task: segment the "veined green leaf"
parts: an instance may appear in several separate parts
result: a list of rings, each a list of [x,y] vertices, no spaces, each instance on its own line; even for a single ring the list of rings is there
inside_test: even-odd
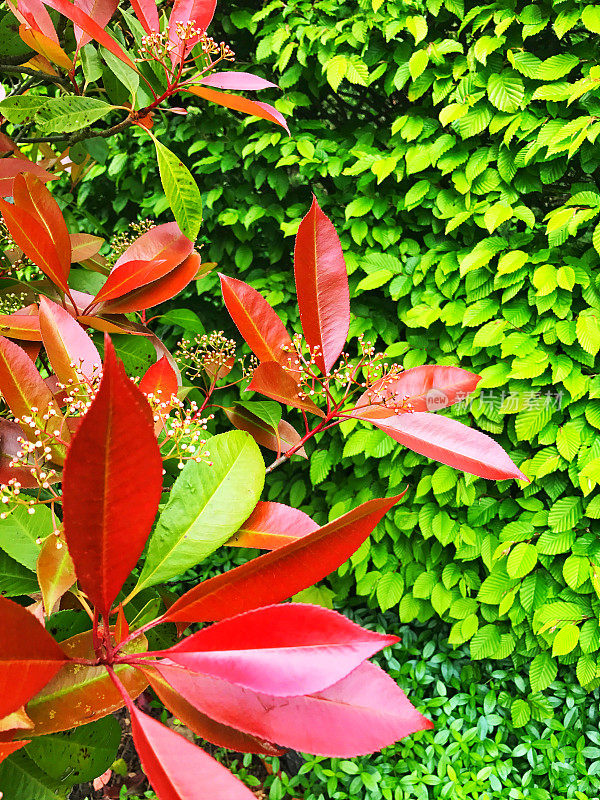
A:
[[[116,107],[101,100],[89,97],[66,96],[58,98],[47,98],[43,106],[38,109],[35,118],[35,124],[45,133],[66,133],[81,130],[110,113]]]
[[[194,242],[196,238],[202,222],[202,203],[200,191],[191,173],[179,158],[153,136],[152,136],[156,149],[161,182],[168,202],[171,208],[176,221],[182,233]]]

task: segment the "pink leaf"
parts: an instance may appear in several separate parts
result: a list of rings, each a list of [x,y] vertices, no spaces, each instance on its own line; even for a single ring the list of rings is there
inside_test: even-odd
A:
[[[276,84],[255,75],[247,73],[232,72],[214,72],[202,78],[201,82],[203,85],[225,90],[259,90],[267,88],[278,88]]]
[[[39,323],[43,343],[55,373],[64,386],[68,386],[71,380],[76,384],[79,380],[77,370],[89,379],[101,373],[101,358],[93,342],[77,321],[62,307],[42,296],[40,303],[39,314]]]
[[[370,422],[382,430],[398,442],[420,454],[463,471],[485,478],[497,480],[513,478],[528,481],[527,477],[519,470],[506,453],[493,439],[450,418],[424,412],[407,413],[382,418],[377,416],[377,411],[364,408],[353,411],[351,416]]]
[[[160,30],[158,11],[154,0],[129,0],[136,16],[146,33],[156,32]]]
[[[60,43],[53,23],[47,10],[41,0],[18,0],[17,5],[17,9],[22,17],[21,21],[25,22],[34,30],[40,31],[43,35],[47,37],[56,44]]]
[[[273,550],[290,543],[317,530],[319,526],[304,512],[280,503],[268,501],[259,501],[253,512],[236,533],[227,541],[225,545]]]
[[[295,276],[301,323],[307,343],[316,353],[316,364],[324,374],[329,373],[343,349],[348,334],[350,317],[349,292],[346,267],[339,239],[333,225],[314,199],[311,208],[300,224],[295,244],[294,261]]]
[[[193,242],[183,235],[176,222],[157,225],[140,236],[126,249],[115,263],[113,271],[123,264],[133,261],[148,261],[158,259],[167,259],[175,267],[193,252]]]
[[[374,414],[377,406],[382,416],[394,415],[394,406],[403,406],[415,412],[436,411],[451,405],[462,400],[475,389],[481,378],[477,375],[456,367],[449,366],[423,365],[405,371],[390,379],[385,377],[377,381],[358,398],[355,408],[370,407]]]
[[[263,607],[217,623],[190,636],[161,654],[169,660],[193,671],[213,675],[253,690],[277,696],[288,696],[313,693],[324,689],[347,675],[363,661],[381,649],[398,641],[397,637],[378,634],[364,629],[334,611],[317,606],[294,603]]]
[[[175,0],[169,20],[169,39],[174,48],[171,57],[173,64],[179,64],[181,60],[186,58],[189,53],[201,38],[197,36],[193,37],[186,42],[185,49],[177,33],[178,23],[184,25],[192,22],[194,29],[206,30],[212,20],[216,6],[216,0]]]
[[[102,28],[105,28],[112,18],[116,10],[118,4],[118,0],[74,0],[74,5],[85,13]],[[84,32],[79,26],[75,25],[74,29],[76,40],[78,50],[92,40],[92,36]]]
[[[190,703],[215,720],[248,733],[300,751],[335,757],[348,757],[374,752],[416,731],[434,727],[412,705],[393,680],[375,664],[365,662],[343,679],[323,691],[307,695],[281,698],[255,692],[220,679],[191,672],[184,669],[159,663],[155,665],[160,674]]]
[[[0,158],[0,197],[8,197],[13,195],[13,186],[15,177],[19,174],[28,172],[36,175],[41,180],[45,182],[55,179],[57,176],[52,175],[38,165],[27,159],[12,157]]]

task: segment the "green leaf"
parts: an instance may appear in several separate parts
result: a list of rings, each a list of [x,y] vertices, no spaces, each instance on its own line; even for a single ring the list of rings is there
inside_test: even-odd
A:
[[[5,800],[64,800],[70,793],[71,785],[62,785],[42,771],[27,755],[23,750],[18,750],[0,764],[0,782]]]
[[[492,72],[487,84],[487,92],[490,102],[501,111],[511,113],[517,110],[523,101],[525,92],[523,82],[519,75],[508,70],[498,73]]]
[[[182,233],[194,242],[202,224],[202,203],[200,191],[191,173],[179,158],[153,136],[152,137],[155,145],[161,181],[167,200],[177,223]]]
[[[409,61],[409,69],[412,79],[415,80],[424,72],[429,62],[429,54],[426,48],[415,52],[411,57]]]
[[[199,563],[228,539],[248,517],[258,501],[264,484],[264,462],[257,445],[247,432],[233,431],[212,437],[203,447],[207,454],[202,461],[189,460],[172,488],[168,502],[159,517],[155,530],[150,538],[147,556],[135,592],[178,576]]]
[[[512,578],[521,578],[531,572],[537,562],[537,551],[534,545],[520,541],[511,551],[507,560],[507,569],[508,575]]]
[[[9,556],[2,550],[0,550],[0,594],[9,597],[14,597],[22,595],[28,595],[39,591],[39,587],[35,571],[31,571]]]
[[[337,92],[339,85],[345,76],[348,62],[344,56],[340,55],[335,55],[328,63],[326,69],[326,76],[327,82],[331,85],[335,92]]]
[[[579,639],[579,627],[572,623],[568,623],[557,632],[552,645],[552,656],[558,656],[565,655],[571,652],[577,646]]]
[[[577,678],[583,686],[592,682],[596,677],[598,667],[596,658],[589,654],[584,654],[577,660],[576,672]]]
[[[587,5],[583,10],[581,17],[581,21],[588,30],[594,33],[600,34],[600,8],[596,5]]]
[[[404,581],[401,575],[395,572],[389,572],[382,575],[377,583],[376,590],[377,601],[382,611],[386,611],[399,603],[404,591]]]
[[[563,576],[566,582],[572,589],[576,590],[588,579],[590,571],[590,563],[587,557],[571,554],[565,561],[563,565]]]
[[[34,514],[29,514],[26,506],[20,505],[15,507],[4,519],[0,519],[0,549],[4,550],[10,557],[35,573],[37,561],[41,546],[35,540],[47,537],[54,529],[51,510],[45,506],[36,506]]]
[[[542,652],[535,656],[530,665],[529,672],[529,677],[532,691],[533,693],[544,691],[555,680],[558,670],[558,666],[556,661],[552,658],[548,652]]]
[[[139,87],[139,74],[109,51],[101,46],[100,51],[102,58],[115,76],[128,90],[134,97]]]
[[[63,733],[57,733],[35,738],[26,746],[26,753],[37,765],[42,770],[52,778],[65,785],[72,785],[91,781],[106,771],[115,760],[122,733],[120,725],[114,716],[110,715],[97,721]]]
[[[47,98],[43,106],[38,111],[35,118],[35,124],[46,133],[68,133],[83,129],[110,113],[116,107],[101,100],[95,98],[70,95],[65,97],[55,98]]]
[[[39,110],[44,107],[48,100],[48,96],[22,95],[17,96],[8,98],[0,102],[0,114],[4,116],[11,123],[20,125],[33,123],[36,115]]]
[[[237,401],[236,405],[241,406],[269,425],[276,431],[281,420],[282,413],[282,409],[279,403],[271,401],[246,401],[248,402]]]
[[[576,329],[577,339],[585,351],[595,356],[600,349],[600,316],[595,309],[587,309],[577,316]]]
[[[528,723],[531,717],[531,708],[527,701],[519,698],[514,700],[511,706],[511,714],[512,722],[515,728],[522,727]]]
[[[550,510],[548,517],[548,523],[551,529],[555,532],[563,532],[572,531],[576,524],[582,517],[581,501],[579,497],[566,497],[559,500],[554,504]]]
[[[498,628],[492,624],[488,624],[479,629],[471,641],[471,657],[476,660],[493,657],[496,650],[500,647],[501,641],[500,634]]]
[[[199,334],[201,335],[205,333],[205,327],[196,313],[189,309],[183,308],[178,309],[173,309],[164,314],[159,317],[159,321],[163,324],[180,327],[185,331],[195,335]]]

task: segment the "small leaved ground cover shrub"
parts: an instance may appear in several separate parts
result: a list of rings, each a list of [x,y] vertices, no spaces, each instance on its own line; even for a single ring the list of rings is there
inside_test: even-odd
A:
[[[512,657],[518,668],[529,666],[531,690],[545,691],[560,664],[574,664],[579,682],[592,688],[598,680],[600,566],[597,537],[600,508],[600,384],[597,376],[600,341],[600,295],[597,285],[600,201],[598,131],[599,10],[596,4],[572,2],[488,3],[445,0],[338,3],[331,0],[274,0],[257,11],[253,3],[238,0],[223,24],[226,37],[235,38],[238,55],[274,76],[285,93],[275,104],[284,113],[293,112],[292,139],[248,121],[235,127],[219,113],[199,135],[196,110],[178,122],[173,145],[197,175],[213,183],[205,193],[206,254],[225,272],[237,271],[293,322],[289,272],[279,266],[303,215],[309,185],[339,230],[350,270],[354,313],[349,337],[362,334],[409,368],[429,362],[463,367],[483,375],[478,399],[454,410],[496,437],[533,482],[522,493],[457,474],[396,447],[380,432],[347,422],[348,440],[333,436],[305,476],[284,472],[271,485],[271,497],[310,507],[313,515],[339,514],[361,492],[394,490],[410,482],[404,505],[355,556],[334,585],[340,599],[356,593],[383,609],[398,607],[401,621],[439,617],[453,624],[448,638],[455,647],[470,641],[473,659]],[[117,228],[140,207],[149,217],[162,211],[155,190],[156,175],[141,139],[133,149],[113,149],[91,175],[117,182],[120,202],[112,211],[101,207],[84,181],[77,196],[78,212]],[[197,298],[190,296],[186,306],[211,310],[210,277]],[[372,456],[380,458],[378,480],[373,478]],[[217,136],[227,121],[228,138]]]
[[[364,800],[432,800],[436,798],[467,800],[593,800],[600,795],[600,748],[598,690],[590,694],[579,686],[573,666],[563,666],[545,696],[537,695],[533,716],[529,717],[521,704],[529,692],[526,678],[515,673],[510,661],[474,663],[465,644],[455,649],[447,643],[448,627],[435,622],[399,625],[391,611],[384,615],[357,609],[349,612],[355,621],[370,629],[392,631],[402,639],[378,660],[415,702],[420,711],[435,721],[435,729],[421,732],[373,756],[347,760],[308,756],[296,777],[282,773],[278,759],[266,759],[273,773],[261,781],[255,778],[257,762],[247,755],[233,764],[231,753],[219,755],[248,785],[261,788],[270,800]]]

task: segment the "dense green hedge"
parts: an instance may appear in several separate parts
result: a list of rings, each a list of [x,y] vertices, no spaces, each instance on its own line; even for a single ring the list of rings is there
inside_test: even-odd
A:
[[[533,481],[529,487],[473,479],[399,448],[379,432],[357,427],[331,439],[306,468],[301,465],[274,474],[269,496],[333,517],[374,493],[411,486],[401,506],[333,582],[340,598],[357,593],[385,609],[398,605],[402,622],[439,616],[452,623],[449,641],[456,646],[470,640],[473,658],[513,657],[516,666],[531,663],[532,690],[543,690],[555,676],[558,662],[576,663],[579,681],[590,687],[598,684],[600,557],[597,520],[600,516],[600,377],[596,376],[600,333],[600,294],[596,285],[600,228],[594,229],[600,208],[599,65],[600,7],[567,0],[528,3],[499,0],[481,6],[460,0],[394,1],[274,0],[257,12],[251,0],[235,0],[218,18],[242,62],[259,62],[253,69],[276,78],[285,93],[275,104],[291,117],[291,139],[261,121],[238,121],[227,111],[206,114],[200,105],[183,118],[156,124],[193,170],[205,197],[205,259],[218,261],[221,271],[244,276],[297,325],[290,292],[292,237],[314,191],[340,231],[351,274],[354,318],[350,334],[365,333],[407,367],[428,363],[456,364],[484,375],[478,400],[455,411],[461,418],[496,437]],[[101,222],[109,232],[137,215],[155,217],[165,211],[147,138],[143,133],[113,145],[104,169],[120,188],[113,214],[104,205],[99,179],[78,189],[78,205],[91,228]],[[227,327],[211,276],[187,302],[210,326]]]

